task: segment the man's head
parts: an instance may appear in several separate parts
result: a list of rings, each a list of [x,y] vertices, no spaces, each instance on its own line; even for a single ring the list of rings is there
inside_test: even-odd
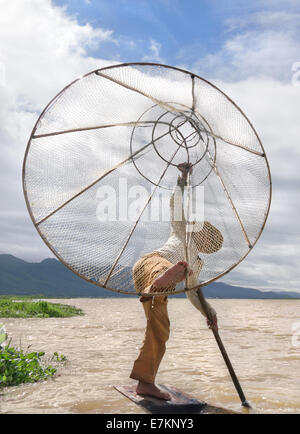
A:
[[[216,252],[222,248],[223,242],[223,237],[220,231],[214,226],[206,221],[202,224],[202,228],[199,230],[194,230],[191,235],[192,239],[200,253],[210,254]]]

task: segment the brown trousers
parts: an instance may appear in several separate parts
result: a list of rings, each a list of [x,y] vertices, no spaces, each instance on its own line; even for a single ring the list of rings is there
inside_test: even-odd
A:
[[[152,297],[141,297],[147,322],[144,340],[138,357],[134,363],[130,378],[144,382],[153,384],[160,364],[166,349],[166,343],[169,337],[170,323],[167,310],[167,296],[156,296]],[[161,274],[173,265],[173,264],[164,258],[158,253],[154,252],[143,256],[133,267],[133,275],[136,292],[142,292],[150,286],[150,292],[153,281]],[[168,292],[176,287],[168,288]]]

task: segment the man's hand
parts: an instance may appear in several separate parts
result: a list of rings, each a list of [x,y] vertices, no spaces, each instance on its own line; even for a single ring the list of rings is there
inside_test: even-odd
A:
[[[192,174],[193,167],[194,166],[190,163],[185,162],[187,163],[182,163],[177,166],[177,167],[182,173],[182,178],[187,178],[187,174],[189,173]]]
[[[178,185],[180,185],[182,187],[186,186],[187,177],[189,173],[192,174],[193,167],[191,163],[182,163],[177,166],[182,175],[178,178]]]
[[[217,314],[216,314],[215,310],[211,307],[210,306],[209,313],[209,318],[207,320],[207,324],[210,329],[214,328],[214,329],[218,330]]]

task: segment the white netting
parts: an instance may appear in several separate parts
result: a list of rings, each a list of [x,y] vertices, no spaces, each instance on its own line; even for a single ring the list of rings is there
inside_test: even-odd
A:
[[[270,174],[268,164],[258,136],[246,117],[232,101],[213,85],[190,73],[162,65],[146,64],[130,64],[111,67],[92,72],[68,86],[49,104],[40,117],[29,141],[24,162],[24,192],[32,219],[44,240],[62,262],[82,277],[100,286],[126,293],[135,293],[133,267],[146,254],[146,262],[138,271],[139,275],[145,272],[144,265],[159,266],[160,258],[173,263],[186,259],[185,242],[190,239],[191,259],[195,270],[195,254],[199,254],[197,280],[205,284],[223,275],[240,262],[252,248],[263,229],[270,205]],[[177,207],[170,200],[176,186],[179,173],[178,164],[188,162],[194,167],[190,179],[192,209],[201,208],[200,226],[194,227],[193,235],[186,238],[184,222],[169,222]],[[169,239],[171,228],[175,234],[175,239]],[[175,292],[183,291],[178,286]]]

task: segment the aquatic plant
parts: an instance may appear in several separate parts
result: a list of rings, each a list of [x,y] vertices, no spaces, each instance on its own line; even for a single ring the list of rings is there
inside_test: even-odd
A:
[[[17,349],[8,345],[3,348],[0,347],[0,389],[7,386],[15,386],[24,383],[32,383],[54,376],[57,370],[53,365],[43,366],[42,357],[46,354],[43,352],[25,352],[21,349]],[[66,357],[55,352],[51,359],[55,362],[66,362]]]

